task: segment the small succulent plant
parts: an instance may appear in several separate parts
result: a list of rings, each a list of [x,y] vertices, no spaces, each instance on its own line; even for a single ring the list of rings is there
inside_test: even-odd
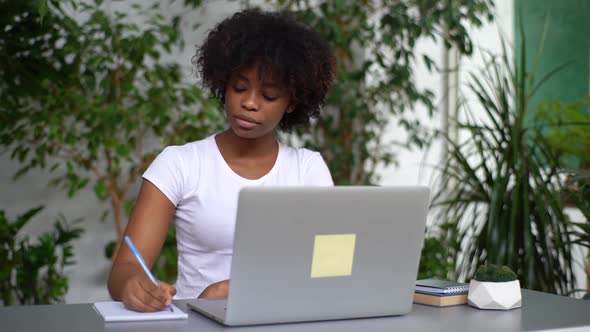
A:
[[[502,282],[513,281],[517,279],[517,275],[507,266],[503,266],[491,264],[486,264],[479,267],[474,278],[474,280],[485,282]]]

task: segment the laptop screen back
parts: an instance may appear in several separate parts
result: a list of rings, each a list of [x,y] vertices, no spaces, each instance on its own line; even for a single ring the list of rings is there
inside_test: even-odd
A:
[[[267,187],[245,188],[240,193],[236,226],[229,295],[227,305],[226,324],[252,324],[382,316],[408,313],[411,308],[414,283],[416,279],[425,226],[429,200],[429,189],[425,187],[341,187]]]

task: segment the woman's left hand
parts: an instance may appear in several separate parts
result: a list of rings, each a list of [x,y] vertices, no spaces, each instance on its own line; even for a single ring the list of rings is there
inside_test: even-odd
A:
[[[199,298],[220,299],[226,299],[228,294],[229,286],[229,280],[225,280],[209,285],[199,296]]]

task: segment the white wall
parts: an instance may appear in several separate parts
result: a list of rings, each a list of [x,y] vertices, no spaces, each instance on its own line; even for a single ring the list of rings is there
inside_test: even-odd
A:
[[[391,166],[385,169],[380,169],[381,185],[413,185],[420,184],[431,185],[433,174],[433,166],[439,165],[442,158],[443,147],[440,141],[436,141],[426,150],[417,150],[411,151],[401,148],[395,148],[399,167]],[[422,105],[418,105],[413,111],[421,121],[422,125],[434,129],[443,129],[442,110],[444,106],[443,85],[443,74],[435,72],[429,72],[423,62],[419,62],[414,72],[417,88],[422,89],[428,89],[434,93],[433,103],[438,108],[433,118],[428,117],[426,108]],[[436,43],[429,39],[418,41],[415,55],[428,54],[442,69],[444,48],[442,43]],[[405,131],[392,122],[385,134],[384,141],[399,141],[404,142],[406,138]]]

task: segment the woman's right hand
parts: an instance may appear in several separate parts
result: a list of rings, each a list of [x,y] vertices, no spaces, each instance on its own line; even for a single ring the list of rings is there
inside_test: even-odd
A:
[[[151,312],[164,310],[171,302],[173,297],[176,293],[176,289],[171,285],[161,281],[159,281],[160,287],[156,286],[144,273],[136,273],[126,281],[122,291],[121,298],[122,301],[128,309],[141,312]]]
[[[145,273],[128,246],[120,238],[121,244],[114,260],[108,283],[108,290],[114,300],[123,302],[127,308],[137,311],[156,311],[164,309],[171,301],[172,297],[176,292],[175,288],[165,282],[159,282],[160,287],[156,286]],[[152,267],[159,255],[162,247],[175,210],[174,204],[154,185],[148,181],[144,180],[136,203],[124,234],[132,238],[137,248],[143,257],[148,268]]]

